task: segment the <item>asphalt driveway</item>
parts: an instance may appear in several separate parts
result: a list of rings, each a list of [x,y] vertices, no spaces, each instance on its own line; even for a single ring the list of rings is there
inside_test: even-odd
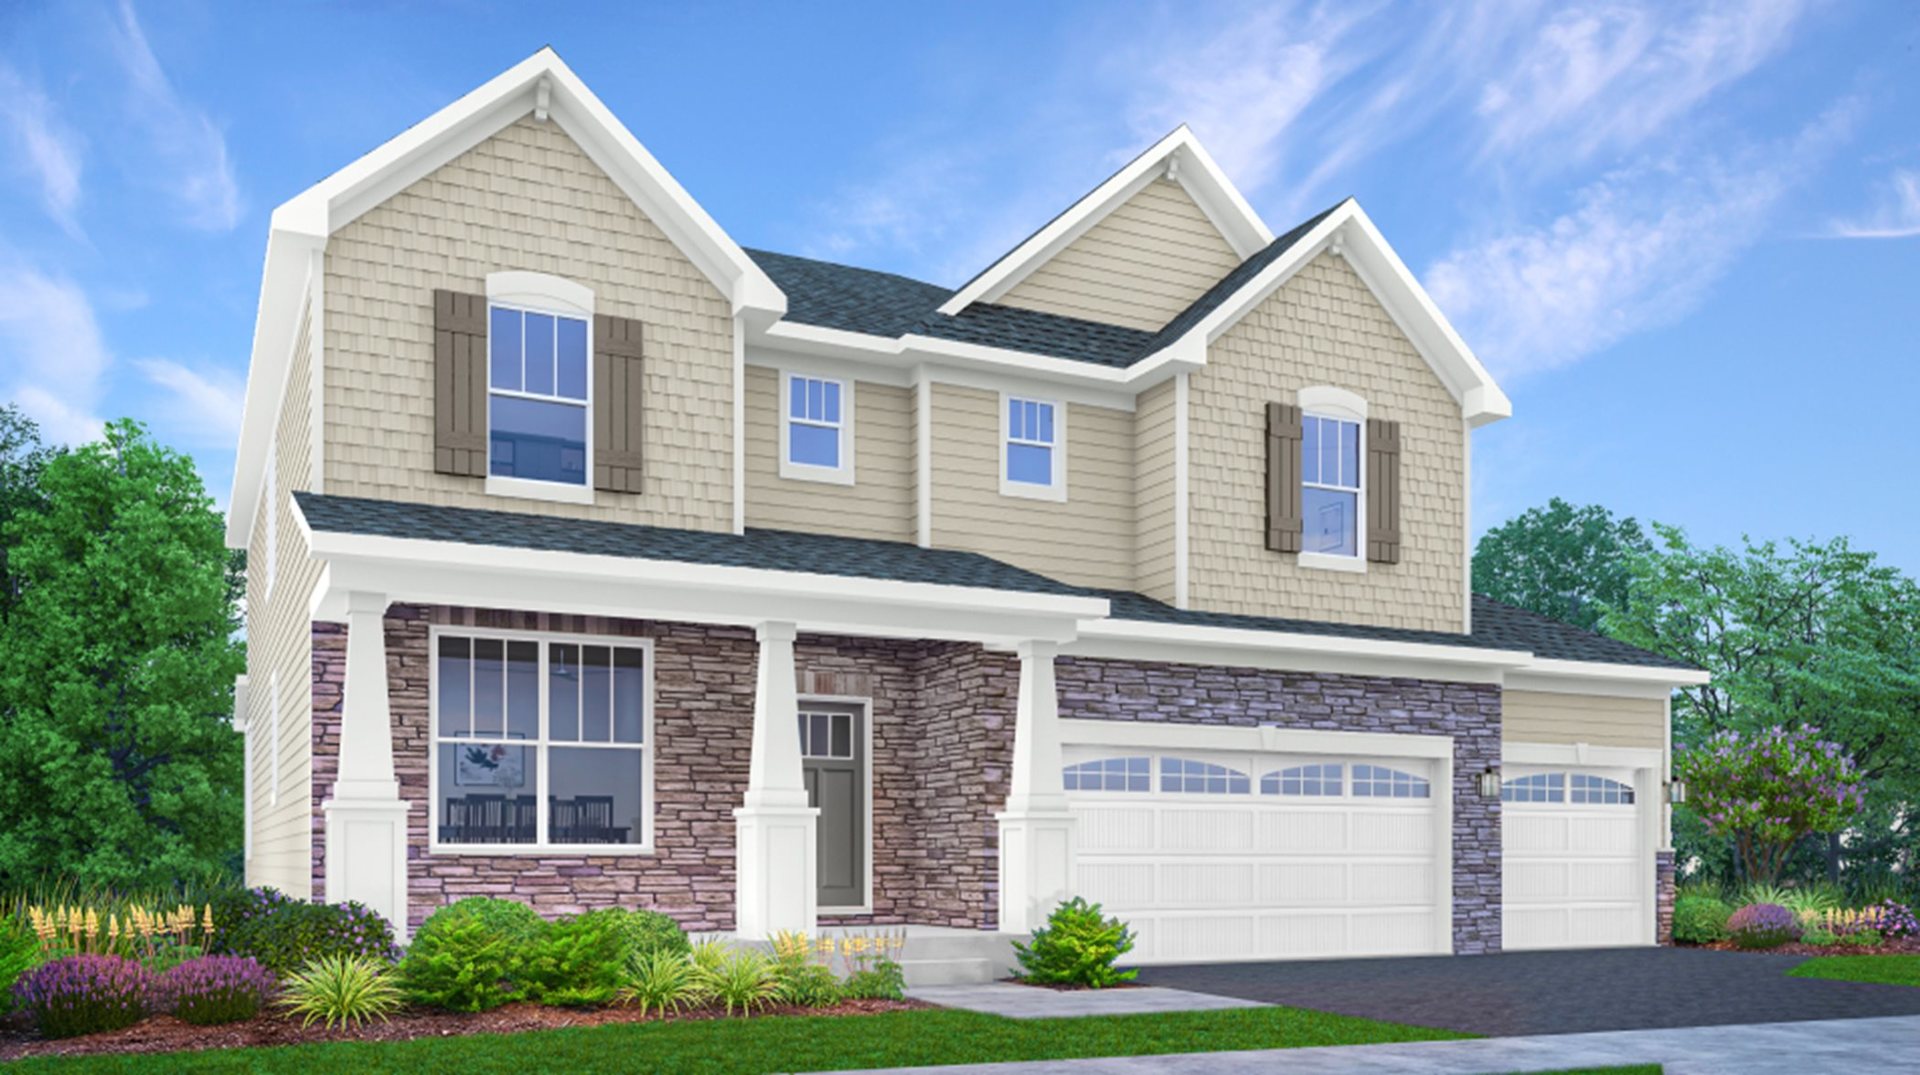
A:
[[[1216,995],[1497,1036],[1555,1034],[1920,1014],[1920,988],[1791,978],[1785,973],[1805,957],[1681,948],[1631,948],[1468,956],[1156,966],[1142,969],[1139,982]]]

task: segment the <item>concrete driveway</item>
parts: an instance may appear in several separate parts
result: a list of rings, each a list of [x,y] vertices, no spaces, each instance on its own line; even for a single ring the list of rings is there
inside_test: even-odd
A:
[[[1920,988],[1790,978],[1785,973],[1804,957],[1680,948],[1632,948],[1469,956],[1157,966],[1141,970],[1140,983],[1257,1001],[1497,1036],[1531,1035],[1920,1015]]]

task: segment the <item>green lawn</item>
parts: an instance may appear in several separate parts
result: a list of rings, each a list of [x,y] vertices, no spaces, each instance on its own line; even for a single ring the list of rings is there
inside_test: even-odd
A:
[[[1788,972],[1791,976],[1871,983],[1920,986],[1920,955],[1831,955],[1813,957]]]
[[[381,1043],[344,1042],[261,1049],[28,1060],[11,1065],[8,1075],[39,1073],[287,1072],[352,1075],[392,1072],[458,1072],[462,1075],[525,1075],[530,1071],[739,1075],[820,1070],[1453,1039],[1474,1036],[1284,1007],[1199,1012],[1018,1021],[957,1010],[922,1010],[853,1017],[775,1017],[620,1025],[499,1035],[478,1035]]]

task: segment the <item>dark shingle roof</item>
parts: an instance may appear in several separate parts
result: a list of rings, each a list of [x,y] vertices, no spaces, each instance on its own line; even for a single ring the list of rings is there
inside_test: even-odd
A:
[[[981,588],[1061,596],[1089,596],[1089,592],[978,554],[954,550],[924,549],[912,544],[753,528],[742,535],[509,512],[295,492],[300,509],[313,531],[414,539],[791,572]]]
[[[1298,225],[1243,261],[1163,327],[1144,345],[1139,357],[1145,357],[1178,339],[1250,282],[1291,248],[1346,200],[1343,200]]]
[[[989,303],[974,303],[957,316],[934,313],[917,325],[913,331],[926,336],[985,345],[1077,361],[1122,368],[1140,357],[1142,347],[1154,337],[1152,333],[1115,325]]]
[[[902,335],[936,309],[952,293],[949,289],[895,274],[847,266],[801,257],[750,249],[745,251],[789,298],[788,319],[800,323],[894,338]]]
[[[313,531],[414,539],[860,578],[1107,599],[1114,619],[1487,649],[1529,651],[1540,658],[1687,669],[1693,666],[1475,595],[1472,633],[1409,630],[1294,619],[1181,610],[1137,593],[1077,588],[979,554],[885,541],[753,528],[741,535],[507,512],[296,492],[298,506]]]

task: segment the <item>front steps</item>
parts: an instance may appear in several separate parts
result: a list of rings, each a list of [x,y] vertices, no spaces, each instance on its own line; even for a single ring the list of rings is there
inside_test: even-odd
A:
[[[978,984],[998,981],[1008,977],[1018,968],[1012,943],[1016,940],[1026,941],[1026,935],[988,931],[910,926],[900,961],[907,987]]]

